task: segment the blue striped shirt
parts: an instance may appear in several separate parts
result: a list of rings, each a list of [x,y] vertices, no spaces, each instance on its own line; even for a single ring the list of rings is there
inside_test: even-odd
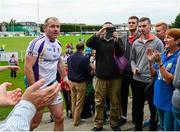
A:
[[[0,125],[0,130],[3,131],[29,131],[30,129],[30,125],[31,121],[34,116],[36,112],[36,109],[34,105],[30,102],[25,100],[21,100],[14,108],[10,114],[8,116]]]

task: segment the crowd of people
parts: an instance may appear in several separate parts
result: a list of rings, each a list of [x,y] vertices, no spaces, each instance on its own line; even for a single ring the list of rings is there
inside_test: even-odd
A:
[[[7,82],[0,85],[0,106],[16,105],[9,115],[0,125],[0,130],[23,130],[28,131],[33,130],[38,127],[41,121],[45,105],[49,108],[54,125],[54,131],[64,131],[64,105],[63,100],[65,101],[67,117],[72,118],[73,124],[76,128],[80,124],[81,118],[88,118],[94,114],[94,126],[91,131],[102,131],[104,122],[108,117],[107,111],[109,110],[109,123],[113,131],[120,131],[123,124],[127,122],[127,117],[129,88],[131,88],[132,94],[132,121],[135,126],[135,131],[143,131],[143,124],[149,122],[149,130],[176,131],[180,131],[180,77],[178,73],[180,66],[180,29],[175,28],[169,29],[166,23],[162,22],[156,24],[156,34],[151,33],[151,20],[146,17],[139,18],[135,16],[128,17],[128,32],[124,34],[119,34],[114,26],[111,22],[105,22],[100,30],[86,41],[87,48],[85,48],[85,41],[80,39],[74,50],[73,44],[66,44],[66,53],[62,56],[62,50],[61,43],[56,39],[60,33],[60,23],[58,19],[54,17],[47,18],[43,26],[44,33],[29,43],[25,59],[24,70],[28,85],[23,95],[21,97],[21,89],[18,88],[12,91],[7,92],[6,89],[12,84]],[[144,104],[147,99],[149,106],[150,116],[148,121],[143,121],[143,114]],[[0,71],[8,69],[16,71],[20,69],[16,64],[11,66],[1,66]],[[126,70],[122,69],[125,62],[127,62]],[[116,62],[123,59],[125,61]]]

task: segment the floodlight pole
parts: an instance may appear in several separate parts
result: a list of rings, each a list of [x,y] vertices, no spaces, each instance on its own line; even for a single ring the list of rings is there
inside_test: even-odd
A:
[[[37,5],[38,3],[37,10],[37,35],[39,32],[39,0],[36,1],[38,2]]]

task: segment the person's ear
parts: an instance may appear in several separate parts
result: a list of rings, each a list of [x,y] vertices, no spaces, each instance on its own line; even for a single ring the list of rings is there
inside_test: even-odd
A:
[[[180,39],[177,39],[175,43],[176,43],[176,45],[180,46]]]

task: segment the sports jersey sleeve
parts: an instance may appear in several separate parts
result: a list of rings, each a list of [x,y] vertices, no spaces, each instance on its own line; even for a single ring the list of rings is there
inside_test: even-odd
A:
[[[40,46],[41,45],[37,42],[35,43],[34,44],[32,40],[29,44],[28,48],[27,49],[26,54],[29,55],[37,57],[38,55],[38,50]]]
[[[39,51],[41,44],[42,46],[42,42],[43,44],[45,40],[43,39],[46,38],[42,35],[43,36],[39,36],[39,37],[35,39],[30,42],[26,52],[27,55],[31,55],[36,57],[37,55],[38,57],[39,52],[38,54],[38,49]]]

